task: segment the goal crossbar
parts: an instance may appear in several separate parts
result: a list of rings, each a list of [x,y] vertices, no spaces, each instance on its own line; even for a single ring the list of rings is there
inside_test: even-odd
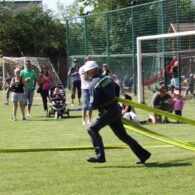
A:
[[[166,34],[155,35],[143,36],[137,37],[137,71],[138,81],[137,79],[138,87],[138,101],[139,103],[143,103],[143,99],[142,82],[142,65],[141,60],[142,56],[141,49],[141,45],[142,41],[151,40],[167,38],[173,38],[182,37],[186,36],[195,35],[195,31],[184,31],[186,32],[181,32]]]

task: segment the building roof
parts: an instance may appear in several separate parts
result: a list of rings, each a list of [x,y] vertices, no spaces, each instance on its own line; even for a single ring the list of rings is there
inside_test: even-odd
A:
[[[178,32],[177,29],[179,26],[179,32],[190,31],[191,31],[195,30],[195,23],[180,23],[178,27],[177,24],[172,24],[171,22],[168,33],[173,33]]]

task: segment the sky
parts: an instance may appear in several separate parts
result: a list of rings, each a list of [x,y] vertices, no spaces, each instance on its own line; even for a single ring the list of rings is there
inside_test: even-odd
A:
[[[69,5],[73,3],[75,1],[73,0],[42,0],[43,5],[45,5],[50,9],[54,11],[57,11],[57,3],[58,1],[62,4],[66,6],[67,5]],[[23,1],[21,0],[14,0],[17,1]],[[6,0],[9,1],[13,1],[11,0]],[[4,0],[0,0],[1,1],[2,1]]]
[[[51,10],[56,11],[57,7],[57,3],[58,1],[62,4],[66,6],[67,5],[69,5],[73,3],[75,1],[73,0],[42,0],[43,4],[43,5],[47,5],[49,9],[53,9]]]

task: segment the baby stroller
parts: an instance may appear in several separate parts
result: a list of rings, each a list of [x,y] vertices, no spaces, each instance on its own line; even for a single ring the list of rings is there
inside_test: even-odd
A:
[[[124,89],[128,89],[131,93],[131,89],[133,84],[133,75],[128,73],[124,75],[123,86]]]
[[[48,114],[50,118],[53,114],[56,119],[61,118],[63,118],[63,114],[67,114],[68,117],[69,115],[69,109],[66,109],[66,95],[64,87],[62,85],[58,84],[59,85],[54,85],[50,88],[49,93],[49,104],[51,109],[50,109]],[[60,99],[57,97],[56,96],[55,91],[57,87]]]

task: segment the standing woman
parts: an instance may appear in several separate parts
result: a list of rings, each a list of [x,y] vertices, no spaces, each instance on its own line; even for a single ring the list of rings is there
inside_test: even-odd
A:
[[[51,75],[49,75],[47,68],[45,64],[43,64],[41,68],[41,73],[38,78],[38,83],[41,87],[41,91],[40,93],[42,98],[44,110],[45,111],[45,115],[46,117],[48,116],[48,112],[47,99],[49,94],[49,90],[52,83],[53,85],[53,79]]]
[[[16,117],[18,105],[18,101],[19,102],[21,111],[22,113],[22,120],[26,120],[25,115],[24,106],[24,102],[26,97],[27,91],[26,84],[24,80],[20,75],[20,69],[18,68],[17,67],[14,71],[14,76],[11,81],[10,86],[11,90],[12,88],[12,93],[13,109],[13,117],[11,119],[14,121],[18,120],[16,118]],[[25,88],[25,92],[24,94],[24,90]]]

